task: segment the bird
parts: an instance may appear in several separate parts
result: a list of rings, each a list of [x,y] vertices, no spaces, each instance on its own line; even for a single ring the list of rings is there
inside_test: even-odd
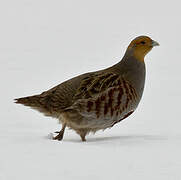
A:
[[[63,139],[65,128],[67,127],[75,131],[80,137],[82,141],[86,141],[86,135],[90,133],[94,133],[100,130],[104,130],[108,128],[111,128],[116,124],[125,119],[133,113],[137,107],[141,99],[144,90],[146,69],[144,60],[147,53],[155,46],[159,46],[159,43],[151,39],[150,37],[142,35],[133,39],[127,48],[123,58],[117,63],[107,68],[98,71],[90,72],[74,77],[73,78],[63,82],[47,91],[42,92],[41,94],[25,97],[15,99],[15,103],[28,106],[42,113],[46,116],[49,116],[57,119],[62,126],[60,131],[56,131],[57,135],[51,138],[59,141]]]

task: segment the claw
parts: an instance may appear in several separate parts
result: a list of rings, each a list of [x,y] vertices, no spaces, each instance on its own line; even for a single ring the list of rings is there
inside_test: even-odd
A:
[[[53,133],[60,133],[60,131],[56,131]]]

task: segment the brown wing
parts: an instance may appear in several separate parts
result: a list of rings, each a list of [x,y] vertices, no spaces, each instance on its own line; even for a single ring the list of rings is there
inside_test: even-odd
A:
[[[85,77],[81,82],[80,86],[77,91],[74,97],[74,100],[83,99],[87,99],[95,96],[106,90],[107,88],[115,86],[119,84],[120,83],[120,79],[119,75],[112,73],[103,73],[99,74],[95,74],[91,76]]]
[[[107,87],[111,87],[112,86],[116,83],[120,83],[119,82],[115,80],[118,79],[119,76],[112,73],[87,73],[74,78],[67,81],[47,91],[40,94],[40,100],[42,104],[45,108],[51,112],[60,112],[69,107],[77,100],[80,99],[86,99],[94,96],[99,93],[104,91]]]

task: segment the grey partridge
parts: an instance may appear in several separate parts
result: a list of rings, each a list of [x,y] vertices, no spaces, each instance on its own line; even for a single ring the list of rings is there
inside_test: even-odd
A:
[[[99,71],[83,74],[66,81],[53,88],[38,95],[37,95],[15,99],[17,103],[25,105],[37,110],[47,116],[57,118],[62,125],[62,129],[54,139],[57,140],[62,140],[65,128],[68,127],[76,131],[81,136],[82,141],[86,141],[85,136],[90,132],[95,132],[99,130],[109,128],[126,118],[134,112],[138,105],[142,96],[145,82],[145,68],[144,57],[153,47],[159,45],[157,42],[146,36],[139,36],[132,41],[128,47],[124,56],[121,61],[111,67]]]

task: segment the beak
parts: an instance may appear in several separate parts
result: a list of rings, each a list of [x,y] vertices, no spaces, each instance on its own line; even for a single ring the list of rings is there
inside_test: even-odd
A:
[[[152,47],[157,46],[161,45],[157,42],[153,40],[152,41]]]

